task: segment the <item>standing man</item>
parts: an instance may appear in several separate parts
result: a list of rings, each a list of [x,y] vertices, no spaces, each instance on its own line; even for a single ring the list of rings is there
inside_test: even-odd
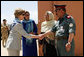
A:
[[[57,24],[54,26],[53,26],[52,30],[47,32],[48,33],[43,34],[42,37],[44,37],[50,34],[50,35],[55,33],[55,45],[57,52],[57,56],[74,56],[74,45],[75,47],[74,42],[74,38],[76,27],[74,19],[73,20],[72,16],[69,16],[66,12],[65,6],[67,5],[54,5],[56,8],[55,13],[56,11],[56,15],[57,15],[59,19],[57,20]]]
[[[2,39],[2,43],[3,47],[5,47],[5,43],[6,43],[8,37],[9,27],[7,23],[6,24],[7,20],[5,19],[3,19],[3,23],[1,25],[1,29]]]

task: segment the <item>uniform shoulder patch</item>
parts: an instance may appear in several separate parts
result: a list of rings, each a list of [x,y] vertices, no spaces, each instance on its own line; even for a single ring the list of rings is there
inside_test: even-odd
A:
[[[68,14],[67,19],[70,19],[72,17],[69,15]]]
[[[73,27],[73,23],[70,23],[69,26],[72,27]]]

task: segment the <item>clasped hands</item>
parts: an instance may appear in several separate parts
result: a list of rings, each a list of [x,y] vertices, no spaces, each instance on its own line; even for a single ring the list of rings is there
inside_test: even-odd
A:
[[[37,38],[40,40],[41,40],[46,36],[44,34],[40,34],[36,36],[38,37]]]

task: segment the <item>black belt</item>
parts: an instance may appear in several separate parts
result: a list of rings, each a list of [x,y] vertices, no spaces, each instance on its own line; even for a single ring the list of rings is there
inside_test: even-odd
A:
[[[55,37],[56,40],[66,39],[67,41],[68,37],[62,36],[58,36],[60,37]]]

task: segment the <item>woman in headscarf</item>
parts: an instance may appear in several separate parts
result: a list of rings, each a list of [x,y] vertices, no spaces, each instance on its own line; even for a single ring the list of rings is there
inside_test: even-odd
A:
[[[37,56],[37,48],[36,39],[31,38],[27,38],[23,37],[22,40],[23,52],[23,56]],[[30,19],[30,14],[27,10],[25,13],[25,17],[23,21],[22,22],[24,30],[29,34],[37,34],[37,27],[34,21],[35,20]]]
[[[54,35],[49,35],[46,37],[41,41],[40,42],[42,45],[43,43],[43,55],[46,56],[57,56],[56,51],[54,44]],[[52,29],[52,28],[56,23],[55,19],[54,21],[54,16],[52,12],[51,11],[47,11],[45,14],[45,20],[46,21],[42,22],[41,27],[41,33],[44,33]]]

